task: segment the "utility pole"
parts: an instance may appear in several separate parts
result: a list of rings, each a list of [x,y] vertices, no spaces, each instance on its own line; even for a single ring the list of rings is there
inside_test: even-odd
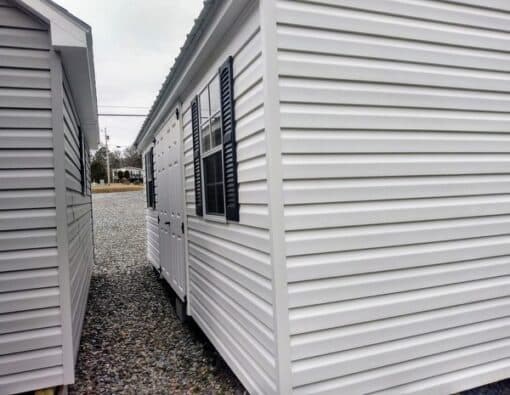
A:
[[[107,129],[106,127],[104,128],[105,140],[106,155],[107,171],[107,183],[108,185],[111,183],[110,166],[109,152],[108,147],[108,143],[109,137],[107,134]]]

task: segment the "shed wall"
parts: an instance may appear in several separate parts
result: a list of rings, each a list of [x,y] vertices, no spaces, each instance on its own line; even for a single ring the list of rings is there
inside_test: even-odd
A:
[[[510,9],[506,1],[454,1],[336,0],[294,1],[278,0],[277,6],[285,227],[291,340],[292,380],[296,393],[449,393],[507,377],[510,366],[510,339],[508,335],[510,307],[510,135]]]
[[[182,118],[184,134],[184,169],[186,198],[189,276],[189,290],[188,301],[191,314],[245,386],[253,393],[275,393],[275,341],[273,333],[273,316],[268,215],[267,174],[265,152],[265,141],[260,24],[256,1],[252,6],[247,8],[227,34],[222,47],[215,48],[208,65],[204,65],[203,72],[190,86],[182,103]],[[237,125],[236,131],[240,211],[240,223],[222,223],[196,216],[193,165],[193,150],[191,128],[190,102],[208,83],[228,56],[233,56],[235,109]]]
[[[50,44],[48,28],[33,17],[26,14],[5,1],[0,1],[0,394],[19,392],[63,383],[63,361],[59,279],[59,265],[57,253],[55,192],[50,71]]]
[[[81,331],[84,317],[94,258],[94,254],[91,192],[90,181],[90,154],[85,138],[80,144],[79,120],[75,108],[73,97],[68,84],[64,82],[64,100],[63,104],[65,149],[67,217],[67,229],[69,264],[69,276],[70,280],[73,348],[75,357],[78,353]],[[81,144],[84,144],[83,155],[81,153]],[[81,183],[84,176],[85,178],[83,188]],[[84,172],[80,169],[84,166]]]
[[[156,210],[148,208],[146,210],[147,251],[148,258],[152,265],[158,268],[160,267],[159,248],[159,232],[157,214]]]

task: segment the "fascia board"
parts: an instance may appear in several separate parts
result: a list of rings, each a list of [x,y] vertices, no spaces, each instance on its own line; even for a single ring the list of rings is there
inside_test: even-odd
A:
[[[87,47],[87,30],[84,25],[81,25],[74,21],[70,16],[58,9],[49,2],[41,0],[16,0],[23,7],[36,15],[50,24],[51,38],[52,45],[55,47]]]

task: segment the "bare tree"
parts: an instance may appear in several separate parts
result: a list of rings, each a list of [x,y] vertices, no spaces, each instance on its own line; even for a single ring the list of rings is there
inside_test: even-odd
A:
[[[128,167],[134,167],[141,168],[142,166],[142,158],[140,153],[135,150],[134,146],[130,146],[123,151],[122,160],[123,162],[123,166]]]

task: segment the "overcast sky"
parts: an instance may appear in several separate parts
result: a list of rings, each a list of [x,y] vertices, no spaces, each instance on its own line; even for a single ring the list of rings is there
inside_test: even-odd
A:
[[[87,23],[92,27],[93,33],[96,80],[99,112],[126,112],[146,114],[152,104],[182,45],[202,7],[203,0],[56,0],[56,2]],[[144,118],[125,118],[99,117],[100,129],[107,127],[110,138],[110,145],[124,147],[132,144]],[[141,107],[132,109],[104,106],[118,106]],[[101,142],[105,137],[101,132]]]

